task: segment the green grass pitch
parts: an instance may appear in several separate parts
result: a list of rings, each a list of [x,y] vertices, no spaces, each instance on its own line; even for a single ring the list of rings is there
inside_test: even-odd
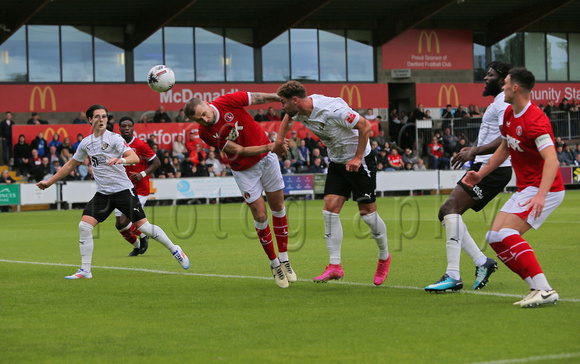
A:
[[[379,213],[386,223],[392,260],[389,276],[382,287],[372,285],[378,250],[357,215],[356,204],[348,200],[341,214],[344,236],[342,254],[345,281],[318,285],[311,280],[322,272],[328,263],[320,201],[287,201],[290,230],[290,258],[300,280],[284,290],[277,287],[271,277],[268,261],[255,235],[249,212],[245,204],[146,207],[149,220],[160,226],[190,256],[191,268],[185,272],[164,247],[152,240],[146,255],[126,258],[132,247],[115,231],[113,214],[94,231],[93,279],[70,281],[62,278],[79,268],[78,227],[81,210],[0,213],[0,363],[167,363],[180,362],[203,363],[221,362],[242,363],[274,362],[311,363],[447,363],[572,362],[580,360],[580,286],[579,282],[580,234],[580,191],[568,191],[563,203],[538,231],[529,231],[524,237],[530,242],[552,286],[559,292],[561,301],[554,306],[532,309],[517,308],[511,304],[527,293],[527,285],[500,263],[487,288],[473,292],[474,263],[463,253],[461,270],[464,288],[460,293],[428,294],[422,289],[440,278],[446,267],[444,232],[437,219],[437,210],[447,196],[396,197],[380,198],[377,202]],[[484,248],[484,236],[497,210],[511,195],[503,193],[481,213],[467,212],[463,217],[474,239]],[[483,252],[495,257],[488,246]]]

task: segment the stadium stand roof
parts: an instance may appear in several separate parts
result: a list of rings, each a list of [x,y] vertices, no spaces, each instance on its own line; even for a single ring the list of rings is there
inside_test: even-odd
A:
[[[289,28],[346,29],[371,29],[375,31],[375,46],[381,46],[399,34],[410,28],[435,29],[467,29],[485,33],[485,45],[491,45],[515,32],[524,31],[577,32],[580,15],[580,0],[319,0],[163,0],[0,0],[0,45],[23,25],[112,25],[125,27],[125,42],[121,46],[127,50],[133,49],[163,26],[226,27],[254,28],[254,47],[262,47]]]

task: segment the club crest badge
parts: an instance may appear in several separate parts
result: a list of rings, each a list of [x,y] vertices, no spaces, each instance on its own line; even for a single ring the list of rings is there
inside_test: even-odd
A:
[[[523,135],[522,134],[522,128],[521,126],[517,126],[516,130],[516,134],[519,136]]]
[[[108,148],[109,144],[105,142],[105,143],[102,144],[101,150],[106,150]]]
[[[226,113],[224,117],[227,122],[229,122],[233,121],[234,117],[233,113],[229,112],[227,113]]]

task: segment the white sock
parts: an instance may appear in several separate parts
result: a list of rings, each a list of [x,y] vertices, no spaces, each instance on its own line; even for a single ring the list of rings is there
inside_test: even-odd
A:
[[[94,228],[91,224],[81,221],[79,224],[79,245],[81,257],[81,269],[86,272],[91,272],[92,255],[94,247],[92,232]]]
[[[529,285],[529,286],[531,290],[535,290],[537,289],[535,285],[534,286],[534,282],[531,277],[528,277],[523,280]]]
[[[280,252],[279,255],[279,260],[283,262],[289,261],[288,252]]]
[[[273,259],[275,260],[270,260],[270,264],[272,268],[276,267],[280,265],[280,262],[278,258]]]
[[[375,240],[379,250],[379,254],[378,256],[380,260],[386,260],[388,257],[388,253],[387,230],[385,222],[380,218],[377,211],[373,212],[373,213],[365,215],[361,215],[362,220],[368,225],[372,235]]]
[[[444,224],[446,232],[446,247],[448,264],[446,273],[451,277],[455,279],[460,279],[455,277],[459,276],[459,267],[462,241],[465,233],[464,225],[460,214],[449,214],[444,217]]]
[[[343,237],[343,232],[342,228],[339,214],[334,213],[324,210],[323,209],[323,214],[325,225],[325,238],[326,242],[330,260],[330,264],[336,265],[341,263],[341,245]]]
[[[460,222],[463,224],[464,232],[461,244],[462,249],[471,257],[477,267],[478,266],[483,265],[487,260],[487,258],[479,248],[474,240],[469,233],[467,227],[463,221],[460,215]]]
[[[552,290],[552,289],[543,273],[540,273],[533,277],[532,278],[533,283],[537,290]]]
[[[160,243],[164,246],[171,252],[175,252],[177,248],[175,246],[165,233],[161,228],[146,221],[143,225],[139,226],[138,229]]]

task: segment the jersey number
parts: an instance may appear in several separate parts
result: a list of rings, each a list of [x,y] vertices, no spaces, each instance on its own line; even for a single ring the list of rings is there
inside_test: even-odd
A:
[[[91,157],[91,160],[93,167],[97,167],[99,163],[98,164],[98,159],[95,157]]]

